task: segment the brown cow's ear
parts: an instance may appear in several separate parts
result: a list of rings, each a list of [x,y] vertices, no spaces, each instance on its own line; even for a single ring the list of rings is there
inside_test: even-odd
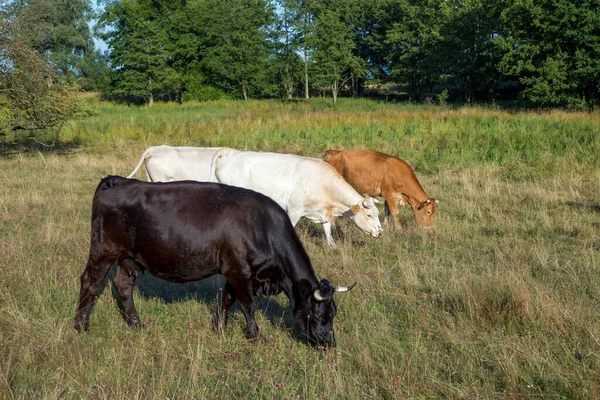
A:
[[[356,204],[352,206],[350,210],[355,214],[357,214],[360,210],[361,209],[360,205]]]

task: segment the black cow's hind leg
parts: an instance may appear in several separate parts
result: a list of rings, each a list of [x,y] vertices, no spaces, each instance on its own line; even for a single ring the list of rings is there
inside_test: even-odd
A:
[[[90,256],[85,269],[80,278],[81,286],[74,327],[78,331],[87,331],[89,327],[89,316],[91,309],[97,298],[101,294],[99,289],[111,265],[113,260],[104,257],[96,260]]]
[[[133,292],[136,277],[139,270],[134,260],[128,258],[120,261],[113,282],[117,295],[117,301],[121,312],[125,320],[129,326],[136,327],[140,326],[140,320],[134,305]]]
[[[217,313],[215,317],[215,329],[220,332],[224,329],[227,323],[229,314],[229,310],[231,306],[236,300],[237,297],[235,291],[229,282],[227,281],[224,288],[222,298],[222,302],[220,310],[217,310]]]

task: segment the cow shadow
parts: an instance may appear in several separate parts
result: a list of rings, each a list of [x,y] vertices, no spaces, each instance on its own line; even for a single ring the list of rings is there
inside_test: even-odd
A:
[[[136,286],[141,297],[147,300],[158,300],[166,304],[194,301],[206,305],[210,310],[214,316],[221,305],[222,291],[226,282],[225,276],[217,275],[197,281],[186,283],[174,283],[160,279],[149,273],[143,273],[136,278]],[[291,330],[294,324],[293,312],[289,306],[282,304],[282,300],[274,296],[270,297],[256,296],[255,301],[256,310],[262,312],[273,326],[278,326]],[[236,301],[230,310],[230,320],[234,319],[237,313],[241,314]],[[111,285],[112,297],[119,303],[115,288]],[[213,321],[206,321],[212,324]],[[112,281],[112,276],[108,279]]]
[[[352,226],[352,223],[341,218],[335,218],[332,223],[332,234],[333,238],[336,243],[343,243],[348,242],[354,247],[362,247],[366,245],[365,241],[357,238],[352,234],[345,231],[351,231],[358,228]],[[312,244],[318,247],[329,248],[322,225],[313,222],[306,219],[301,219],[296,226],[296,230],[299,235],[304,236],[309,239]]]
[[[570,201],[566,201],[568,202],[564,202],[564,204],[570,207],[578,209],[588,210],[592,211],[596,213],[600,213],[600,204],[588,203],[576,202]]]
[[[57,142],[50,145],[30,139],[32,141],[19,141],[11,142],[1,141],[2,137],[0,134],[0,158],[5,158],[9,159],[21,154],[38,153],[49,154],[66,155],[74,153],[80,146],[76,143],[70,142]]]

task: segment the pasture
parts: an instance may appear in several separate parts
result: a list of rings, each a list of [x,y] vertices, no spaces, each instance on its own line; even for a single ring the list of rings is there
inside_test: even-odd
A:
[[[118,106],[89,100],[87,116],[71,122],[61,133],[62,144],[54,151],[21,151],[0,145],[0,398],[299,398],[303,399],[352,398],[600,398],[600,113],[508,112],[493,108],[416,106],[340,98],[337,108],[317,99],[310,102],[259,101],[156,104],[153,108]],[[99,180],[107,174],[129,175],[147,146],[162,144],[193,146],[227,146],[245,150],[272,151],[320,157],[325,149],[366,148],[399,156],[412,165],[427,194],[440,200],[434,229],[420,230],[409,208],[400,209],[401,232],[386,230],[383,239],[371,238],[340,219],[334,234],[338,250],[328,248],[321,227],[304,220],[296,228],[319,276],[339,285],[358,284],[352,292],[337,294],[336,349],[322,352],[297,341],[288,333],[293,319],[285,295],[263,299],[255,316],[266,340],[248,343],[244,335],[245,320],[236,306],[224,334],[215,333],[211,324],[223,282],[219,277],[180,286],[143,275],[133,296],[144,327],[133,331],[121,319],[109,282],[91,314],[89,334],[79,334],[72,328],[80,277],[88,252],[92,195]]]

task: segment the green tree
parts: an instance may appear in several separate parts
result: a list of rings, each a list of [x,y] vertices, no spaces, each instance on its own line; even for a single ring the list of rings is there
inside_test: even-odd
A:
[[[494,44],[494,38],[500,37],[503,33],[500,18],[502,3],[495,0],[453,0],[448,2],[450,6],[450,13],[449,20],[441,28],[442,39],[439,45],[445,74],[449,77],[450,82],[455,84],[461,97],[468,101],[475,100],[476,96],[489,98],[493,89],[501,78],[501,73],[496,69],[502,54],[500,49]]]
[[[400,83],[407,83],[409,92],[412,98],[419,101],[424,92],[433,92],[433,87],[438,81],[442,72],[442,55],[440,47],[443,40],[443,28],[449,19],[450,11],[450,6],[446,0],[396,0],[393,4],[393,14],[398,18],[387,33],[386,42],[390,47],[390,71],[392,79]]]
[[[65,75],[71,73],[80,76],[85,66],[85,55],[93,51],[93,43],[91,39],[91,34],[88,22],[94,16],[92,8],[89,0],[52,0],[46,2],[51,7],[46,19],[51,28],[49,34],[44,44],[45,49],[48,53],[50,62],[60,74]]]
[[[355,8],[353,12],[355,21],[354,34],[355,49],[354,52],[357,56],[364,60],[366,64],[370,80],[381,82],[387,80],[389,73],[389,55],[391,48],[390,44],[386,42],[386,36],[388,31],[397,19],[396,11],[393,6],[394,0],[355,0]],[[353,87],[354,94],[362,95],[365,78],[357,78]]]
[[[108,58],[112,67],[110,95],[123,98],[131,97],[142,98],[151,106],[156,98],[172,99],[179,96],[182,84],[181,74],[173,67],[173,43],[169,34],[170,22],[179,4],[167,1],[149,0],[124,0],[108,4],[98,23],[99,36],[108,43],[110,51]]]
[[[62,126],[75,110],[76,104],[69,88],[49,63],[44,45],[48,38],[49,26],[45,23],[53,9],[45,2],[15,2],[0,3],[0,133],[13,139],[46,139],[52,134],[55,140]]]
[[[355,54],[356,44],[354,40],[354,15],[353,3],[342,0],[323,0],[315,4],[315,19],[314,32],[309,39],[313,48],[312,57],[314,64],[314,76],[316,85],[329,86],[332,92],[334,103],[336,103],[340,90],[355,77],[365,77],[367,71],[365,60]]]
[[[269,27],[274,23],[274,11],[266,0],[205,0],[199,2],[199,24],[202,28],[201,49],[203,57],[199,63],[213,83],[219,87],[240,96],[245,99],[255,95],[265,95],[271,93],[269,74],[267,66],[270,44],[268,40],[269,36]]]
[[[509,35],[495,39],[505,53],[499,65],[501,71],[520,80],[526,87],[524,94],[525,98],[543,105],[577,107],[598,105],[600,97],[600,3],[596,0],[570,1],[566,0],[508,0],[501,17]]]
[[[302,22],[302,15],[297,0],[278,0],[277,4],[279,11],[276,25],[273,33],[275,36],[272,42],[274,46],[271,51],[275,56],[270,63],[276,73],[276,80],[282,85],[286,97],[291,100],[303,77],[303,61],[300,57],[299,54],[302,49],[301,45],[303,37],[303,33],[300,29]]]

